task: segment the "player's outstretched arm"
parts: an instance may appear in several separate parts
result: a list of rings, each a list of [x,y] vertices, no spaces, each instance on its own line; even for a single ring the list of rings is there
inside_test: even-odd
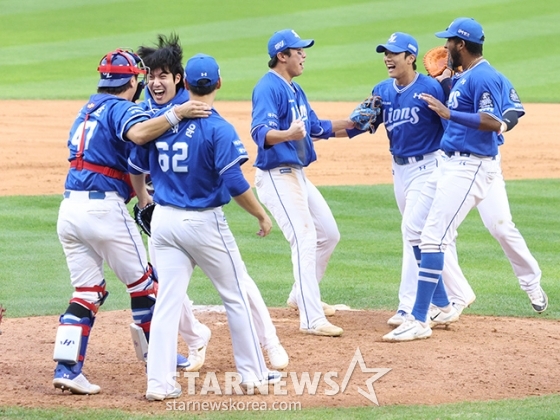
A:
[[[197,101],[189,101],[174,107],[168,110],[160,116],[132,125],[125,134],[128,139],[139,145],[145,144],[157,138],[167,131],[170,127],[174,127],[184,118],[207,118],[211,113],[209,105],[203,102]]]
[[[260,231],[256,233],[260,236],[267,236],[270,232],[272,228],[272,223],[270,218],[256,198],[251,188],[249,188],[243,193],[232,198],[237,202],[237,204],[241,207],[246,211],[253,216],[257,218],[259,223]]]

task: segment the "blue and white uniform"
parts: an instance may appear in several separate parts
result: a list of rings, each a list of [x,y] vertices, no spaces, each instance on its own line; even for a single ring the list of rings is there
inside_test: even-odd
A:
[[[450,120],[447,124],[442,138],[441,147],[450,158],[440,167],[441,172],[434,194],[422,194],[414,207],[406,229],[406,234],[412,245],[419,247],[421,254],[420,275],[418,285],[418,294],[412,313],[417,320],[425,323],[428,308],[437,279],[443,268],[443,253],[448,245],[455,240],[459,226],[472,208],[477,206],[487,195],[500,171],[499,164],[496,159],[500,137],[497,132],[474,129]],[[455,79],[447,103],[449,110],[468,113],[485,113],[500,122],[504,110],[502,83],[499,75],[486,60],[482,60],[462,74],[460,78]]]
[[[132,125],[147,120],[150,116],[134,103],[112,95],[95,93],[80,111],[71,129],[68,142],[70,167],[65,183],[65,191],[58,218],[57,231],[65,252],[73,286],[79,288],[98,286],[104,281],[103,266],[104,260],[124,284],[130,285],[138,281],[148,270],[147,257],[141,237],[125,205],[131,194],[131,188],[126,178],[128,171],[127,159],[131,144],[124,135]],[[75,292],[74,297],[79,296],[81,292]]]
[[[133,125],[147,120],[150,116],[134,103],[113,95],[95,93],[81,110],[71,128],[68,142],[70,167],[65,183],[64,198],[60,206],[57,224],[57,232],[64,251],[74,292],[68,308],[61,317],[56,339],[54,358],[58,363],[55,369],[53,384],[56,388],[69,389],[72,393],[95,394],[101,390],[99,386],[90,384],[82,373],[90,331],[97,312],[108,294],[105,290],[104,261],[113,270],[119,280],[125,284],[130,295],[134,322],[149,335],[151,314],[150,309],[155,299],[153,284],[154,279],[141,236],[126,206],[132,191],[128,181],[127,159],[131,144],[124,135]],[[79,355],[70,357],[65,354],[66,343],[77,343]],[[82,329],[81,339],[68,336],[69,327]]]
[[[425,101],[419,98],[420,93],[428,93],[444,103],[444,93],[438,81],[425,75],[416,73],[414,80],[408,86],[398,86],[396,79],[391,78],[383,81],[373,88],[372,94],[382,98],[382,113],[375,123],[375,129],[383,122],[389,141],[389,149],[392,155],[392,168],[394,183],[394,192],[398,207],[402,215],[403,249],[403,257],[398,310],[410,314],[416,298],[418,263],[409,242],[405,237],[405,228],[413,208],[423,188],[429,181],[435,187],[443,157],[440,149],[440,145],[443,129],[441,118],[428,107]],[[453,240],[446,251],[446,262],[443,273],[443,278],[445,285],[449,283],[448,294],[450,301],[465,306],[475,299],[474,293],[458,264],[455,242]],[[393,321],[390,325],[399,325]],[[398,323],[402,319],[397,316]]]
[[[323,277],[330,258],[340,238],[337,224],[327,203],[319,191],[305,175],[304,168],[317,159],[313,144],[312,138],[326,139],[333,136],[331,121],[319,119],[311,107],[304,92],[295,81],[289,82],[272,69],[257,82],[252,94],[252,114],[251,135],[258,148],[258,154],[255,163],[256,168],[255,184],[259,199],[267,207],[290,244],[295,283],[288,299],[289,303],[299,308],[300,322],[300,329],[307,331],[327,323],[321,301],[319,283]],[[298,120],[305,122],[306,136],[301,140],[286,141],[270,146],[265,144],[267,132],[271,130],[287,130],[293,121]]]
[[[205,119],[184,120],[149,145],[148,161],[134,163],[140,167],[150,172],[155,191],[153,199],[156,204],[152,221],[152,234],[159,275],[159,289],[153,321],[155,326],[149,346],[149,354],[156,353],[158,358],[148,358],[148,392],[168,394],[174,391],[174,382],[168,380],[175,370],[176,341],[174,335],[178,328],[181,306],[194,268],[197,264],[214,284],[224,303],[232,338],[235,362],[243,381],[260,381],[267,378],[268,373],[255,329],[244,278],[246,270],[234,238],[227,223],[222,207],[232,199],[222,176],[227,170],[240,170],[238,166],[248,159],[245,149],[233,127],[213,109],[211,115]]]

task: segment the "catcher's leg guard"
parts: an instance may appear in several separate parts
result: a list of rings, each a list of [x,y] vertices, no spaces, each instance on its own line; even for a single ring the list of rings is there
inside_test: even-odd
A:
[[[85,359],[90,331],[93,326],[95,318],[91,311],[77,303],[72,302],[69,306],[65,314],[61,315],[56,337],[53,359],[58,362],[54,372],[53,386],[63,390],[67,389],[76,394],[96,394],[100,392],[100,387],[96,385],[90,384],[82,373],[82,369]]]
[[[136,351],[137,358],[142,361],[146,361],[148,348],[147,344],[149,341],[151,324],[157,292],[157,278],[154,270],[151,265],[143,277],[134,283],[127,286],[131,299],[131,309],[134,322],[130,325],[130,329],[133,343]],[[191,365],[187,357],[177,353],[177,367],[180,369],[186,369]],[[141,335],[140,328],[145,336],[145,341]]]
[[[141,328],[146,336],[146,340],[149,340],[149,331],[155,303],[157,290],[157,280],[151,264],[145,274],[137,281],[126,286],[131,298],[131,307],[134,324],[135,324]]]

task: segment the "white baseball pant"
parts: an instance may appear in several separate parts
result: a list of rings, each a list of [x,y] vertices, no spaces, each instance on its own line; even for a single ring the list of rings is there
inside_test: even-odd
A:
[[[148,379],[148,392],[167,394],[173,391],[175,384],[175,370],[177,347],[177,334],[182,305],[194,267],[198,265],[210,279],[220,295],[225,307],[230,330],[236,367],[243,381],[261,381],[268,378],[268,373],[255,329],[250,307],[243,278],[245,269],[239,250],[221,208],[215,208],[202,211],[189,211],[167,206],[155,206],[152,222],[152,234],[159,274],[159,289],[153,318],[147,369]]]
[[[406,226],[418,197],[422,194],[434,196],[437,179],[440,174],[439,168],[445,155],[440,151],[424,155],[423,160],[417,161],[413,158],[407,165],[398,165],[393,161],[394,192],[398,207],[402,215],[403,257],[402,263],[401,280],[399,288],[399,304],[398,309],[411,314],[415,301],[418,284],[418,265],[412,247],[406,237]],[[466,306],[476,298],[472,289],[459,266],[455,241],[449,244],[445,253],[445,263],[442,275],[449,301]]]
[[[312,329],[326,321],[321,302],[319,283],[324,275],[330,258],[340,238],[337,224],[327,203],[319,191],[306,177],[303,168],[292,166],[283,166],[268,170],[256,169],[255,185],[258,197],[274,217],[279,227],[290,244],[295,283],[289,298],[297,302],[300,318],[300,329]]]

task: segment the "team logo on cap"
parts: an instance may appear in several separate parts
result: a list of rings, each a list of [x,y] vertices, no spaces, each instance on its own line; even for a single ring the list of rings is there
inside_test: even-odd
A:
[[[396,34],[392,34],[388,40],[388,43],[392,43],[396,42],[396,36],[397,38]]]
[[[275,44],[274,47],[276,51],[280,50],[284,45],[284,40],[281,40],[281,41]]]

